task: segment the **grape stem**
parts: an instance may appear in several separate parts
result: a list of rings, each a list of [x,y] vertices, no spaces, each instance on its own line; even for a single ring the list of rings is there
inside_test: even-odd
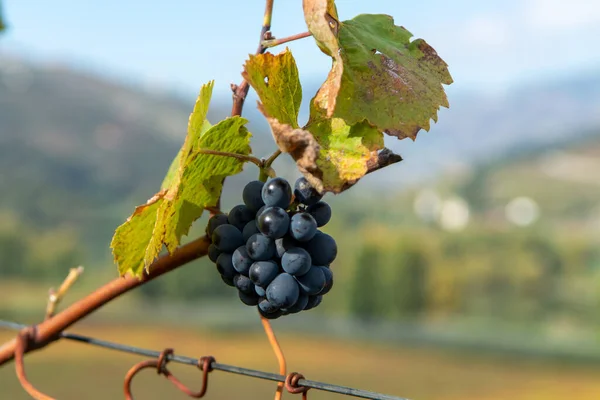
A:
[[[294,41],[312,36],[311,32],[305,32],[286,37],[279,39],[263,40],[262,45],[262,46],[266,48],[270,48],[283,44]]]
[[[264,316],[260,315],[261,321],[264,329],[269,341],[278,361],[279,365],[279,374],[285,376],[287,368],[286,364],[286,360],[281,347],[274,332],[270,323]],[[275,400],[281,400],[284,384],[283,382],[278,383],[278,384],[275,396]]]

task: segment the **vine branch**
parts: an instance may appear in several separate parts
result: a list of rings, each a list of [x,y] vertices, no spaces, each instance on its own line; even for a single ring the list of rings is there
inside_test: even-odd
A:
[[[268,49],[263,45],[263,41],[270,39],[270,30],[271,28],[274,0],[266,0],[265,12],[260,36],[258,50],[254,53],[257,55],[262,54]],[[232,85],[233,95],[233,104],[231,114],[231,116],[240,116],[242,113],[243,106],[250,87],[248,82],[243,79],[240,85]]]
[[[66,294],[70,288],[76,281],[81,274],[82,274],[84,270],[82,266],[75,268],[71,268],[69,273],[57,291],[55,291],[52,287],[49,292],[49,296],[46,311],[46,319],[51,318],[55,314],[57,306]]]
[[[180,247],[171,254],[160,257],[149,267],[150,273],[145,273],[141,279],[130,276],[116,278],[54,316],[37,325],[35,332],[32,336],[29,345],[24,353],[41,348],[58,339],[61,332],[90,314],[107,303],[125,293],[189,262],[197,259],[207,254],[210,243],[209,239],[205,236]],[[0,366],[13,359],[17,348],[17,339],[13,339],[0,347]]]
[[[275,47],[279,45],[294,41],[312,36],[312,32],[303,32],[298,34],[278,39],[264,40],[263,39],[262,45],[263,47],[268,48]]]

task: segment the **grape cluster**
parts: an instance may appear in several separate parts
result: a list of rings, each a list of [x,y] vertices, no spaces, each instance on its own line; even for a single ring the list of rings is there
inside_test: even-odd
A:
[[[215,215],[208,221],[207,234],[212,240],[208,256],[215,264],[224,282],[228,285],[237,288],[240,300],[248,306],[256,306],[263,317],[270,319],[314,308],[320,304],[324,295],[332,289],[333,276],[329,266],[337,256],[337,245],[332,237],[318,229],[328,223],[331,217],[331,207],[321,200],[323,196],[302,177],[296,181],[293,193],[290,184],[283,178],[277,177],[266,182],[252,181],[243,188],[243,204],[235,206],[228,215],[224,214]]]

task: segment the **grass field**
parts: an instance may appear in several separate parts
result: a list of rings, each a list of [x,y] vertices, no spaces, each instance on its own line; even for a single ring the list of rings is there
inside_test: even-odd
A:
[[[291,370],[302,372],[307,378],[417,399],[477,400],[547,400],[571,398],[581,400],[600,398],[600,366],[580,366],[546,362],[461,354],[436,350],[381,346],[377,344],[285,335],[280,338]],[[41,390],[61,400],[78,399],[121,399],[123,378],[127,370],[141,358],[75,343],[60,342],[26,357],[26,367],[30,380]],[[82,325],[71,331],[157,350],[167,347],[174,347],[177,353],[192,356],[213,355],[219,362],[268,371],[276,372],[277,365],[265,337],[259,334],[233,334],[195,330],[179,330],[147,326],[121,327]],[[211,377],[207,399],[267,399],[272,397],[275,384],[215,371]],[[135,399],[186,399],[185,395],[178,392],[152,371],[147,370],[139,375],[134,383]],[[22,391],[14,373],[14,363],[0,368],[0,399],[20,400],[30,398]],[[200,373],[192,367],[172,365],[171,370],[185,382],[196,388],[200,385]],[[343,398],[337,395],[311,391],[309,399]],[[0,330],[0,340],[10,339],[12,333]]]

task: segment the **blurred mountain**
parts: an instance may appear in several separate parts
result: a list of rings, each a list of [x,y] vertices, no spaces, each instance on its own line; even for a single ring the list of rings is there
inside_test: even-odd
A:
[[[59,66],[37,65],[17,59],[2,58],[0,65],[0,211],[10,211],[26,222],[37,227],[71,226],[80,231],[82,240],[103,244],[103,253],[113,231],[131,211],[133,206],[141,203],[155,193],[169,165],[182,143],[193,99],[145,88],[128,86]],[[457,166],[464,167],[523,147],[582,140],[600,124],[600,74],[578,77],[560,83],[527,87],[497,97],[483,97],[475,94],[450,97],[452,108],[441,112],[438,124],[432,126],[431,132],[422,132],[416,141],[390,139],[387,144],[403,155],[405,161],[390,168],[388,173],[378,173],[365,179],[365,183],[389,185],[391,177],[399,183],[432,178]],[[257,97],[250,95],[245,114],[255,135],[253,144],[254,154],[267,155],[274,149],[267,125],[254,106]],[[209,120],[216,121],[229,114],[230,96],[216,95],[209,113]],[[250,165],[243,175],[231,179],[226,194],[239,195],[239,184],[257,172]],[[289,159],[278,160],[278,171],[293,174]],[[308,84],[306,92],[311,94],[318,85]],[[230,204],[226,195],[225,206]]]

